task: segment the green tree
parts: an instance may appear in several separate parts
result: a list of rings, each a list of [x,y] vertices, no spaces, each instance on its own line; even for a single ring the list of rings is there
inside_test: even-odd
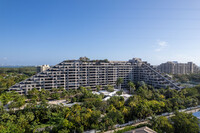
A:
[[[135,84],[131,81],[128,82],[128,86],[130,89],[130,93],[133,94],[135,89],[136,89],[135,86]]]
[[[113,92],[114,91],[114,87],[110,85],[107,85],[106,87],[105,85],[105,89],[109,92]]]
[[[150,105],[147,100],[142,100],[144,101],[140,101],[142,102],[138,104],[134,107],[133,106],[133,110],[135,114],[137,117],[138,118],[145,118],[150,116],[154,113],[153,112],[150,106]]]
[[[65,133],[69,133],[70,131],[73,127],[73,123],[66,119],[65,119],[61,120],[61,121],[56,128],[53,129],[54,132],[60,132],[60,133],[64,132]]]
[[[151,100],[153,95],[152,92],[152,91],[145,87],[140,86],[136,91],[137,95],[139,95],[144,98],[147,99]]]
[[[107,130],[112,129],[115,123],[114,123],[112,119],[111,120],[108,116],[104,116],[102,119],[101,123],[100,124],[101,130]]]
[[[199,132],[198,119],[190,113],[189,114],[182,112],[177,112],[179,111],[175,112],[175,116],[171,117],[171,120],[173,124],[175,130],[173,131],[176,133],[197,133]]]
[[[123,124],[124,122],[124,117],[122,113],[120,111],[116,110],[113,110],[109,112],[108,111],[107,116],[108,118],[112,119],[112,120],[115,124],[120,123],[118,124]]]
[[[118,95],[122,95],[123,91],[119,90],[121,91],[117,91],[116,94]]]
[[[60,98],[60,93],[52,93],[51,96],[52,100],[53,99],[59,100]]]
[[[167,118],[163,116],[159,117],[157,117],[153,116],[151,120],[150,118],[150,124],[151,122],[152,129],[159,133],[173,133],[174,132],[174,128],[172,124],[169,122]]]
[[[121,89],[121,85],[123,82],[123,78],[118,78],[116,82],[116,84],[118,87],[118,89]]]
[[[100,85],[97,85],[96,88],[97,91],[100,91],[101,87]]]

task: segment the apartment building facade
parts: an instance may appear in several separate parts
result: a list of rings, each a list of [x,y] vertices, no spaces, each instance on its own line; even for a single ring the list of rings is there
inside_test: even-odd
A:
[[[127,84],[129,80],[134,81],[132,82],[143,81],[157,88],[164,87],[162,88],[170,87],[176,89],[180,89],[177,83],[173,81],[167,76],[160,73],[154,68],[149,63],[145,62],[138,58],[134,58],[128,61],[116,61],[94,60],[90,61],[86,60],[67,60],[60,63],[52,67],[33,76],[23,81],[12,86],[9,90],[14,90],[22,94],[28,94],[28,91],[34,88],[41,89],[43,88],[49,90],[53,88],[63,88],[67,90],[70,89],[76,89],[81,86],[94,88],[98,85],[101,85],[103,87],[109,85],[115,86],[118,78],[123,78],[124,82],[122,84],[122,88],[127,88]]]
[[[174,62],[168,61],[170,62],[163,63],[156,68],[161,72],[171,74],[186,74],[195,73],[199,72],[199,67],[195,64],[193,62],[183,63]]]
[[[48,65],[40,65],[42,66],[37,66],[37,73],[44,71],[45,71],[51,67]]]

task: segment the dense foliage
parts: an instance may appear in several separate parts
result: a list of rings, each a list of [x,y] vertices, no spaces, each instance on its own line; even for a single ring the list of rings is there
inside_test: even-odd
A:
[[[89,90],[83,87],[77,90],[73,90],[53,89],[52,91],[48,91],[43,89],[39,92],[36,88],[29,92],[29,96],[25,104],[25,97],[21,97],[17,94],[13,92],[9,93],[5,92],[0,94],[0,99],[3,105],[8,104],[9,111],[5,111],[1,105],[0,114],[0,131],[5,132],[30,132],[43,130],[55,132],[81,132],[92,129],[101,130],[108,130],[113,128],[117,124],[122,124],[131,120],[140,119],[155,115],[160,114],[164,112],[169,112],[188,107],[197,106],[199,103],[200,93],[200,85],[194,88],[186,89],[179,91],[168,89],[153,89],[151,86],[143,85],[136,88],[135,94],[125,101],[123,97],[119,96],[115,96],[106,101],[103,101],[104,96],[94,94]],[[81,102],[81,104],[76,104],[71,107],[61,106],[63,105],[49,105],[47,101],[54,99],[64,99],[70,102]],[[175,125],[171,126],[171,123],[165,118],[160,118],[164,125],[163,128],[160,126],[161,129],[157,129],[162,131],[166,129],[175,130]],[[174,123],[178,123],[177,119],[172,117],[171,119]],[[24,109],[16,110],[16,108],[19,108],[24,105],[26,105]],[[188,126],[187,124],[183,126]],[[194,126],[195,130],[197,128]],[[187,121],[191,121],[190,119]]]
[[[36,67],[24,67],[12,68],[8,68],[10,67],[5,68],[1,67],[3,68],[0,68],[0,74],[16,73],[22,74],[26,74],[30,76],[36,73]]]
[[[167,118],[163,116],[159,117],[155,117],[151,120],[151,124],[152,128],[153,129],[159,133],[164,133],[162,132],[169,133],[197,133],[199,132],[198,119],[190,113],[189,114],[177,111],[176,113],[175,111],[175,116],[170,117],[172,118],[167,119]]]
[[[17,83],[24,80],[33,75],[36,73],[36,67],[21,67],[19,68],[0,68],[0,92],[1,92],[7,89],[16,83]]]
[[[174,75],[174,78],[178,80],[178,81],[183,83],[192,82],[200,83],[200,73],[196,73],[192,74],[178,74]]]
[[[113,129],[116,124],[122,124],[132,120],[141,119],[151,116],[158,115],[165,112],[171,112],[189,107],[200,105],[200,85],[193,88],[187,88],[180,91],[168,89],[155,89],[151,86],[149,86],[142,82],[136,84],[129,82],[127,86],[131,89],[129,91],[134,95],[126,100],[120,96],[123,91],[119,91],[117,96],[112,97],[106,101],[101,100],[106,97],[102,94],[101,95],[93,94],[90,88],[81,87],[76,90],[65,90],[61,88],[49,90],[41,89],[42,90],[32,89],[27,97],[18,94],[13,92],[0,91],[0,132],[14,132],[16,133],[31,132],[82,132],[88,130],[94,129],[103,131]],[[184,130],[190,133],[190,131],[187,127],[192,127],[195,131],[199,129],[196,126],[196,119],[188,115],[176,113],[176,117],[169,119],[164,117],[156,118],[156,123],[151,122],[153,129],[159,132],[163,132],[168,129],[171,132],[178,132]],[[11,81],[13,81],[11,84],[2,86],[2,91],[11,85],[32,75],[34,72],[24,70],[19,75],[19,72],[10,72],[6,71],[0,75],[4,75],[0,79],[0,84],[7,84]],[[52,100],[63,100],[69,103],[79,102],[71,107],[61,105],[53,105],[48,103]],[[113,91],[113,87],[108,85],[105,89],[109,91]],[[119,79],[117,83],[120,89],[123,80]],[[101,86],[97,86],[96,90],[98,91],[103,88]],[[11,79],[7,80],[4,80],[9,74]],[[18,75],[25,76],[22,78]],[[188,123],[181,123],[185,121]],[[161,126],[154,126],[159,124]]]

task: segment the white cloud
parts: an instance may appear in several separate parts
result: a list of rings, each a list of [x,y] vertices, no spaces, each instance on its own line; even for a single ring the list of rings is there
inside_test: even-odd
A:
[[[166,48],[168,45],[169,44],[165,41],[162,41],[158,40],[157,43],[157,48],[154,50],[157,52],[159,52]]]

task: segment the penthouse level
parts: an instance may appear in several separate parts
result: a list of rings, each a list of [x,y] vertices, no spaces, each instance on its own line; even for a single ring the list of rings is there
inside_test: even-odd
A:
[[[122,84],[122,88],[126,88],[129,80],[135,82],[139,81],[143,81],[150,85],[154,86],[156,88],[164,88],[169,87],[175,89],[180,89],[177,83],[173,81],[167,76],[160,73],[155,69],[149,63],[145,62],[138,58],[134,58],[128,61],[119,61],[97,60],[90,60],[85,57],[78,60],[67,60],[60,63],[52,67],[33,76],[21,82],[16,84],[9,89],[9,91],[14,90],[22,94],[28,94],[28,91],[34,89],[32,88],[37,88],[39,91],[43,88],[49,90],[53,88],[63,88],[67,90],[70,89],[76,89],[81,86],[94,88],[98,85],[101,85],[103,87],[109,85],[115,86],[118,78],[123,78],[124,82]]]

